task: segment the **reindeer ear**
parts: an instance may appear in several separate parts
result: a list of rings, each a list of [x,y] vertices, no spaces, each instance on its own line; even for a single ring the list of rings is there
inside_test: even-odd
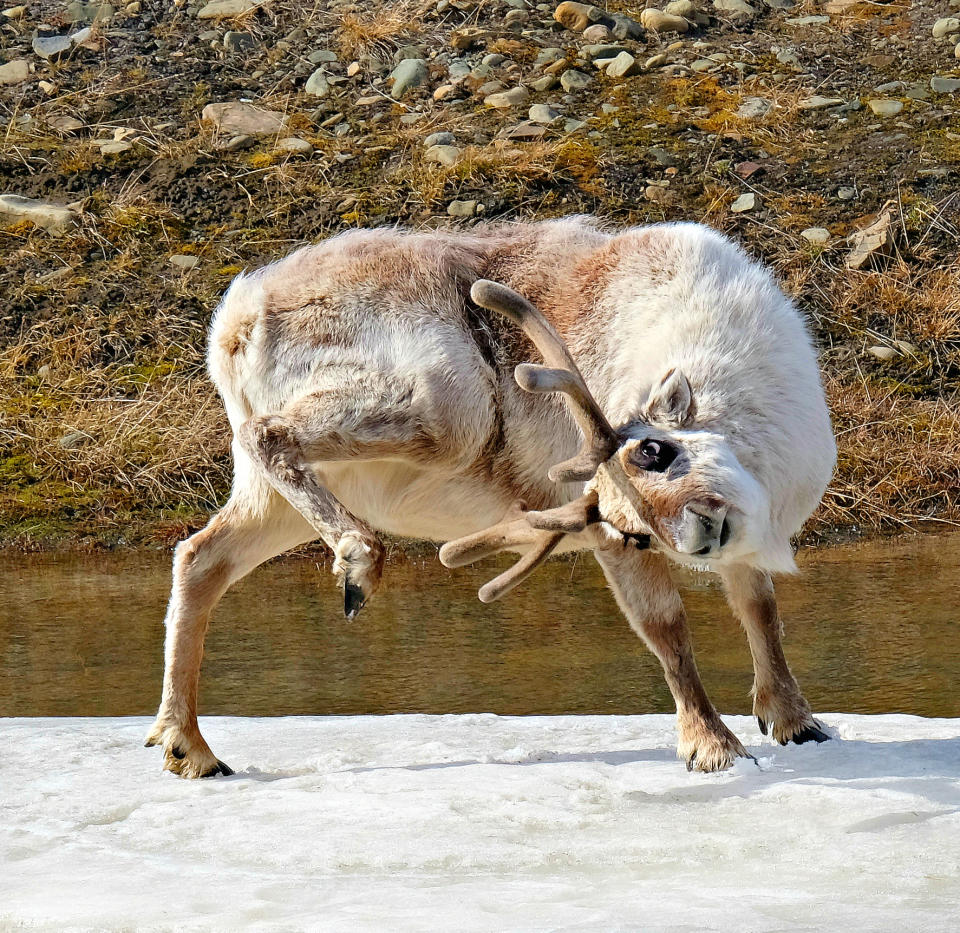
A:
[[[680,370],[673,368],[666,373],[658,384],[652,388],[645,407],[645,416],[649,422],[678,427],[682,426],[693,414],[694,404],[691,388],[688,380]]]

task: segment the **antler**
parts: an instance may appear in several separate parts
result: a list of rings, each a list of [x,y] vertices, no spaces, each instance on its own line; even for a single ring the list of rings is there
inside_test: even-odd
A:
[[[592,477],[601,463],[608,459],[620,445],[620,440],[590,392],[576,364],[559,334],[537,308],[513,290],[493,281],[480,279],[471,287],[471,297],[476,304],[504,315],[520,326],[542,355],[547,366],[523,363],[514,370],[517,383],[528,392],[537,393],[559,392],[565,395],[570,411],[585,437],[578,455],[550,468],[547,475],[554,482],[586,481]]]
[[[476,304],[504,315],[520,326],[539,351],[547,365],[523,364],[516,367],[514,376],[519,386],[531,393],[562,393],[583,435],[583,443],[577,455],[550,468],[547,476],[554,482],[586,481],[592,478],[601,464],[610,458],[620,446],[621,441],[590,392],[577,366],[560,336],[539,310],[517,293],[498,283],[481,279],[471,287],[471,297]],[[583,496],[561,507],[544,511],[527,511],[522,503],[516,503],[503,521],[480,532],[445,544],[440,551],[440,561],[447,567],[462,566],[491,554],[520,547],[529,549],[516,564],[480,589],[479,597],[485,603],[499,598],[522,581],[551,554],[566,534],[579,532],[601,520],[596,490],[588,490]]]

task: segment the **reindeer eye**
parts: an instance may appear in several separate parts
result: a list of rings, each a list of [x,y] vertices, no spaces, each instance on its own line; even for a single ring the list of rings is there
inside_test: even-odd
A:
[[[664,472],[677,456],[677,450],[671,445],[661,441],[653,440],[644,440],[636,450],[632,458],[636,466],[643,470],[655,472]]]

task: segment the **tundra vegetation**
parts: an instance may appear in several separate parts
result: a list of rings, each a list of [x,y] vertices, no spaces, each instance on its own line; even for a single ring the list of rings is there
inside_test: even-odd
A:
[[[805,534],[814,539],[841,529],[889,530],[960,521],[960,265],[957,228],[960,151],[960,34],[950,2],[657,2],[675,23],[620,0],[595,8],[505,0],[449,0],[291,3],[286,0],[108,4],[39,0],[7,8],[0,19],[0,192],[70,209],[39,212],[8,198],[0,215],[0,538],[11,547],[170,544],[202,525],[230,488],[229,428],[204,369],[205,337],[212,309],[236,273],[345,229],[398,223],[422,227],[591,213],[616,225],[694,219],[725,231],[770,265],[809,321],[819,347],[839,448],[838,472]]]

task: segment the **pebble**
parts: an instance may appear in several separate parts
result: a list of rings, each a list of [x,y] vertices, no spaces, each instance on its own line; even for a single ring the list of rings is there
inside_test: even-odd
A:
[[[434,146],[440,145],[447,146],[453,146],[456,142],[456,138],[454,134],[448,131],[438,131],[428,135],[423,142],[424,148],[428,149]]]
[[[829,23],[831,18],[827,15],[809,15],[801,17],[788,18],[783,21],[789,25],[797,26],[820,25]]]
[[[807,99],[800,101],[798,105],[800,109],[807,110],[819,110],[840,105],[844,103],[843,98],[827,97],[815,95]]]
[[[70,36],[38,36],[33,39],[32,46],[34,52],[40,57],[47,60],[54,59],[59,57],[70,50],[72,46],[72,42]]]
[[[646,28],[653,31],[664,33],[684,33],[688,31],[690,24],[684,17],[675,15],[653,8],[646,8],[640,15],[640,22]]]
[[[874,114],[879,116],[886,117],[893,116],[901,112],[904,106],[901,101],[884,99],[871,99],[867,101],[868,105]]]
[[[650,70],[665,65],[668,61],[668,56],[666,52],[662,52],[652,56],[645,61],[643,66],[644,70]]]
[[[628,52],[624,51],[615,57],[606,68],[606,74],[611,77],[618,78],[631,76],[639,74],[642,70],[640,65],[633,56]]]
[[[17,59],[6,63],[0,66],[0,85],[12,85],[21,83],[29,79],[30,75],[29,63],[25,60],[21,59]]]
[[[560,78],[560,83],[564,90],[569,92],[586,88],[592,81],[591,77],[584,73],[574,69],[569,69],[564,71]]]
[[[536,91],[541,92],[551,90],[557,85],[558,81],[555,75],[545,75],[531,82],[531,87]]]
[[[566,28],[578,32],[584,32],[592,23],[592,11],[597,8],[587,4],[567,1],[559,4],[554,12],[554,19]]]
[[[185,271],[193,270],[200,262],[197,256],[186,254],[175,254],[170,256],[168,260],[170,264]]]
[[[735,114],[742,119],[760,119],[766,115],[772,107],[772,102],[766,98],[758,97],[748,97],[743,100]]]
[[[800,236],[812,244],[817,245],[825,245],[830,239],[830,233],[826,228],[820,227],[811,227],[801,231]]]
[[[869,261],[872,257],[885,254],[892,248],[894,241],[892,210],[885,206],[881,211],[875,221],[865,229],[853,232],[848,238],[851,249],[846,261],[847,268],[859,269]]]
[[[522,86],[518,86],[509,90],[490,94],[483,99],[486,106],[502,109],[507,109],[525,104],[530,95],[528,89]]]
[[[6,18],[12,20],[17,20],[22,18],[26,14],[27,8],[24,4],[7,8],[2,11],[2,15]]]
[[[843,201],[847,201],[855,199],[857,194],[856,188],[849,186],[840,186],[837,191],[837,198]]]
[[[98,144],[101,156],[119,155],[132,149],[133,147],[132,143],[122,140],[110,140]]]
[[[757,15],[757,11],[754,7],[742,0],[713,0],[713,5],[715,9],[733,16],[753,17]]]
[[[89,435],[81,431],[75,431],[62,436],[58,441],[58,446],[64,450],[73,450],[81,448],[92,439]]]
[[[930,81],[930,85],[932,90],[937,93],[952,93],[960,90],[960,78],[951,78],[939,76],[933,76]]]
[[[731,205],[730,210],[734,213],[740,213],[750,211],[755,208],[756,200],[755,196],[753,192],[745,192],[738,197]]]
[[[47,125],[59,133],[66,135],[71,135],[84,128],[85,124],[80,120],[67,114],[53,114],[46,118]]]
[[[334,63],[338,61],[337,54],[327,49],[321,48],[311,52],[306,56],[309,63],[315,65],[326,63]]]
[[[594,43],[600,43],[604,42],[612,37],[612,31],[605,25],[597,23],[586,28],[583,32],[583,38],[589,42]]]
[[[308,141],[300,137],[286,137],[278,141],[277,145],[277,149],[289,152],[293,154],[312,154],[314,150],[313,145]]]
[[[426,63],[422,58],[409,58],[402,61],[394,68],[389,77],[393,82],[391,96],[395,99],[401,99],[410,90],[424,84],[428,79],[429,74]]]
[[[881,346],[870,346],[867,352],[876,358],[885,362],[889,362],[897,358],[901,355],[898,351],[891,347]]]
[[[528,119],[533,123],[547,125],[558,119],[562,115],[548,104],[534,104],[529,108]]]
[[[563,49],[554,47],[542,49],[535,60],[535,65],[541,67],[565,59],[566,55]]]
[[[100,22],[107,22],[115,16],[115,9],[110,3],[84,2],[80,0],[74,0],[65,7],[65,18],[67,22],[72,23],[85,22],[89,23]]]
[[[209,103],[202,111],[201,119],[212,123],[219,132],[235,135],[263,135],[280,133],[286,126],[289,119],[284,113],[259,107],[252,104],[240,102]]]
[[[683,17],[690,21],[696,21],[698,15],[698,11],[692,0],[671,0],[671,2],[667,3],[664,9],[665,13]]]
[[[474,216],[477,212],[477,200],[454,200],[449,203],[447,207],[447,214],[452,217],[459,218],[465,218]]]
[[[61,234],[70,228],[76,221],[76,213],[68,208],[39,200],[10,194],[0,196],[0,217],[8,218],[7,222],[12,223],[27,220],[53,234]]]
[[[223,38],[223,46],[226,51],[231,52],[240,52],[255,47],[257,43],[255,38],[250,32],[232,31],[227,31]]]
[[[461,154],[461,150],[458,147],[450,145],[435,145],[426,150],[425,157],[429,162],[435,162],[447,167],[452,167],[456,165]]]
[[[934,24],[932,30],[933,37],[938,39],[943,37],[960,31],[960,18],[954,17],[946,17],[937,20]]]
[[[198,11],[196,15],[198,19],[216,19],[234,17],[249,13],[262,5],[263,0],[212,0]]]
[[[248,135],[243,134],[234,136],[222,143],[217,145],[218,150],[227,152],[240,151],[252,147],[256,142],[255,137]]]

